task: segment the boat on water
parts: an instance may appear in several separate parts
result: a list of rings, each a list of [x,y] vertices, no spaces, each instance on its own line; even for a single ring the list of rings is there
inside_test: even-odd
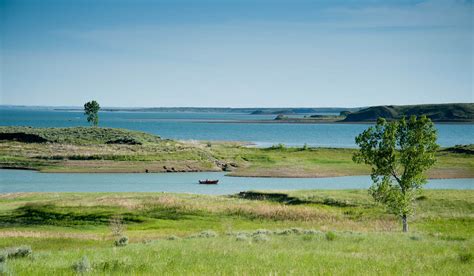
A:
[[[211,180],[208,179],[204,180],[199,180],[199,184],[218,184],[219,180]]]

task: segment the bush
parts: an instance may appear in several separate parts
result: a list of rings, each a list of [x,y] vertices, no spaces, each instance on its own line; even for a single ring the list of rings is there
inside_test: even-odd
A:
[[[304,230],[303,229],[294,227],[294,228],[289,229],[295,234],[300,234],[304,233]]]
[[[317,230],[311,229],[306,229],[308,230],[305,230],[304,229],[303,234],[308,235],[313,235],[320,234],[321,232]]]
[[[314,236],[310,235],[305,235],[302,237],[303,241],[312,241],[314,238]]]
[[[128,264],[122,260],[107,260],[109,261],[104,261],[97,264],[94,264],[93,268],[95,271],[114,272],[118,272],[116,271],[127,269],[129,266],[129,264]]]
[[[261,234],[268,235],[272,234],[272,231],[265,229],[260,229],[256,230],[254,233],[253,231],[253,235],[257,235]]]
[[[20,258],[29,256],[33,253],[32,252],[31,246],[25,245],[20,245],[22,246],[11,248],[9,248],[5,250],[5,254],[7,258]]]
[[[281,143],[275,145],[273,145],[268,149],[277,150],[282,150],[286,149],[286,148],[285,144]]]
[[[207,231],[203,231],[198,234],[198,237],[205,238],[211,238],[219,236],[217,234],[217,233],[211,230],[205,230]]]
[[[248,236],[244,234],[239,234],[236,236],[236,240],[239,241],[246,241],[248,240]]]
[[[116,240],[115,241],[115,246],[120,247],[128,245],[128,241],[129,241],[127,236],[122,236]]]
[[[266,242],[270,240],[270,239],[267,235],[263,234],[257,234],[259,235],[254,235],[253,237],[253,241],[256,242]]]
[[[88,272],[92,270],[91,265],[87,257],[85,256],[83,256],[81,260],[73,264],[72,269],[77,273],[83,273]]]
[[[459,258],[460,262],[464,263],[468,263],[472,261],[473,257],[472,253],[468,252],[461,252],[463,253],[459,253]]]
[[[6,252],[0,252],[0,263],[5,263],[7,260],[8,256]]]
[[[325,234],[326,240],[331,241],[335,240],[336,238],[336,234],[333,232],[330,231]]]
[[[112,217],[109,220],[109,226],[113,236],[118,237],[124,236],[123,235],[124,230],[125,232],[125,226],[123,222],[123,218],[121,216],[117,215]]]
[[[275,234],[280,235],[289,235],[293,233],[294,232],[290,229],[282,229],[284,230],[279,230],[275,231]]]

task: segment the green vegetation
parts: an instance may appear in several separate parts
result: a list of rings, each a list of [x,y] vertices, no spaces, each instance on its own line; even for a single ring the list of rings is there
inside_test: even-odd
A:
[[[61,128],[44,128],[22,127],[0,127],[0,140],[18,141],[27,143],[40,141],[43,142],[78,145],[103,144],[143,144],[158,143],[162,140],[157,136],[142,132],[113,128],[91,128],[83,127]],[[22,134],[29,134],[29,137],[37,137],[36,140],[32,140],[22,139]],[[9,136],[5,134],[14,134]]]
[[[344,119],[345,119],[345,116],[329,115],[313,115],[301,117],[289,117],[285,115],[281,114],[276,117],[275,116],[274,122],[295,123],[334,123],[339,122]],[[258,121],[261,122],[263,121]]]
[[[99,117],[98,113],[100,109],[100,105],[94,100],[84,104],[84,115],[88,116],[87,117],[87,121],[93,125],[93,126],[97,126],[99,121]]]
[[[436,143],[437,137],[436,130],[431,120],[424,116],[418,119],[414,115],[407,121],[403,118],[399,121],[388,122],[384,119],[379,118],[376,125],[367,129],[355,139],[360,148],[353,158],[355,162],[369,164],[372,168],[371,176],[373,184],[369,191],[375,200],[384,204],[388,207],[389,211],[399,216],[403,223],[403,233],[408,231],[407,217],[413,213],[413,202],[419,194],[422,187],[426,182],[425,172],[434,165],[436,158],[435,154],[439,147]]]
[[[236,196],[210,196],[186,194],[146,193],[60,193],[39,193],[7,194],[0,196],[0,249],[18,248],[22,244],[32,246],[29,256],[7,259],[4,263],[9,272],[17,275],[72,274],[88,272],[96,274],[263,274],[291,274],[303,275],[326,274],[398,274],[465,275],[474,272],[472,256],[474,232],[474,191],[425,190],[416,202],[417,214],[413,217],[410,236],[400,234],[397,217],[386,213],[382,207],[373,202],[365,190],[329,191],[314,190],[281,193],[282,197],[298,199],[291,202],[279,202],[262,192],[260,198],[246,199]],[[122,218],[122,234],[129,237],[127,246],[115,246],[116,236],[111,225],[116,217]]]
[[[153,172],[225,171],[235,176],[294,177],[322,177],[370,174],[370,166],[352,163],[352,155],[357,151],[354,149],[312,148],[307,146],[299,148],[279,145],[268,148],[251,148],[239,143],[225,142],[182,142],[160,139],[159,137],[141,132],[107,128],[89,128],[83,127],[63,128],[0,127],[0,166],[4,168],[23,168],[39,170],[45,172],[144,172]],[[428,173],[429,177],[444,178],[474,177],[474,159],[471,154],[457,151],[453,149],[437,151],[438,162]],[[36,142],[39,138],[44,142]],[[32,135],[25,138],[25,134]]]
[[[380,117],[390,120],[397,120],[403,117],[409,117],[413,115],[418,116],[425,115],[433,121],[436,122],[474,122],[474,103],[461,103],[457,104],[440,104],[418,105],[396,106],[391,105],[389,106],[377,106],[371,107],[355,112],[348,114],[344,121],[347,122],[360,122],[375,121]]]

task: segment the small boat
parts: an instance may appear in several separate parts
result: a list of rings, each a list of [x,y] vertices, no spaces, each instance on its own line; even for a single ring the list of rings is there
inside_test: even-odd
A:
[[[199,180],[199,184],[218,184],[219,180],[211,180],[208,179],[204,180]]]

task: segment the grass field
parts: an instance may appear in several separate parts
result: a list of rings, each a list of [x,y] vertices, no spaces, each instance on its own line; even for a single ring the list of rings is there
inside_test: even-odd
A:
[[[27,193],[0,195],[0,248],[11,250],[22,245],[32,246],[32,255],[8,258],[2,269],[18,275],[73,274],[83,268],[95,274],[237,274],[241,275],[270,274],[312,275],[317,274],[382,274],[469,275],[474,273],[473,251],[474,247],[474,191],[425,190],[416,202],[417,213],[410,221],[410,233],[402,235],[398,219],[373,202],[364,190],[330,191],[296,191],[280,196],[262,193],[252,200],[236,196],[211,196],[184,194],[146,193]],[[110,222],[113,217],[121,217],[125,228],[122,234],[128,236],[130,242],[125,246],[115,246]]]
[[[0,127],[0,135],[11,134],[24,134],[16,139],[7,136],[0,143],[0,166],[11,168],[26,168],[39,170],[45,172],[146,172],[153,172],[228,171],[232,176],[294,177],[321,177],[361,175],[370,173],[368,167],[352,162],[352,156],[356,149],[318,148],[288,148],[280,145],[268,148],[250,148],[239,143],[221,142],[184,142],[159,139],[159,137],[144,133],[118,129],[96,128],[76,128],[50,129],[15,127]],[[461,151],[457,152],[442,150],[438,152],[438,162],[428,173],[430,178],[474,178],[474,157],[471,151]],[[32,142],[26,140],[36,138],[44,142]]]

